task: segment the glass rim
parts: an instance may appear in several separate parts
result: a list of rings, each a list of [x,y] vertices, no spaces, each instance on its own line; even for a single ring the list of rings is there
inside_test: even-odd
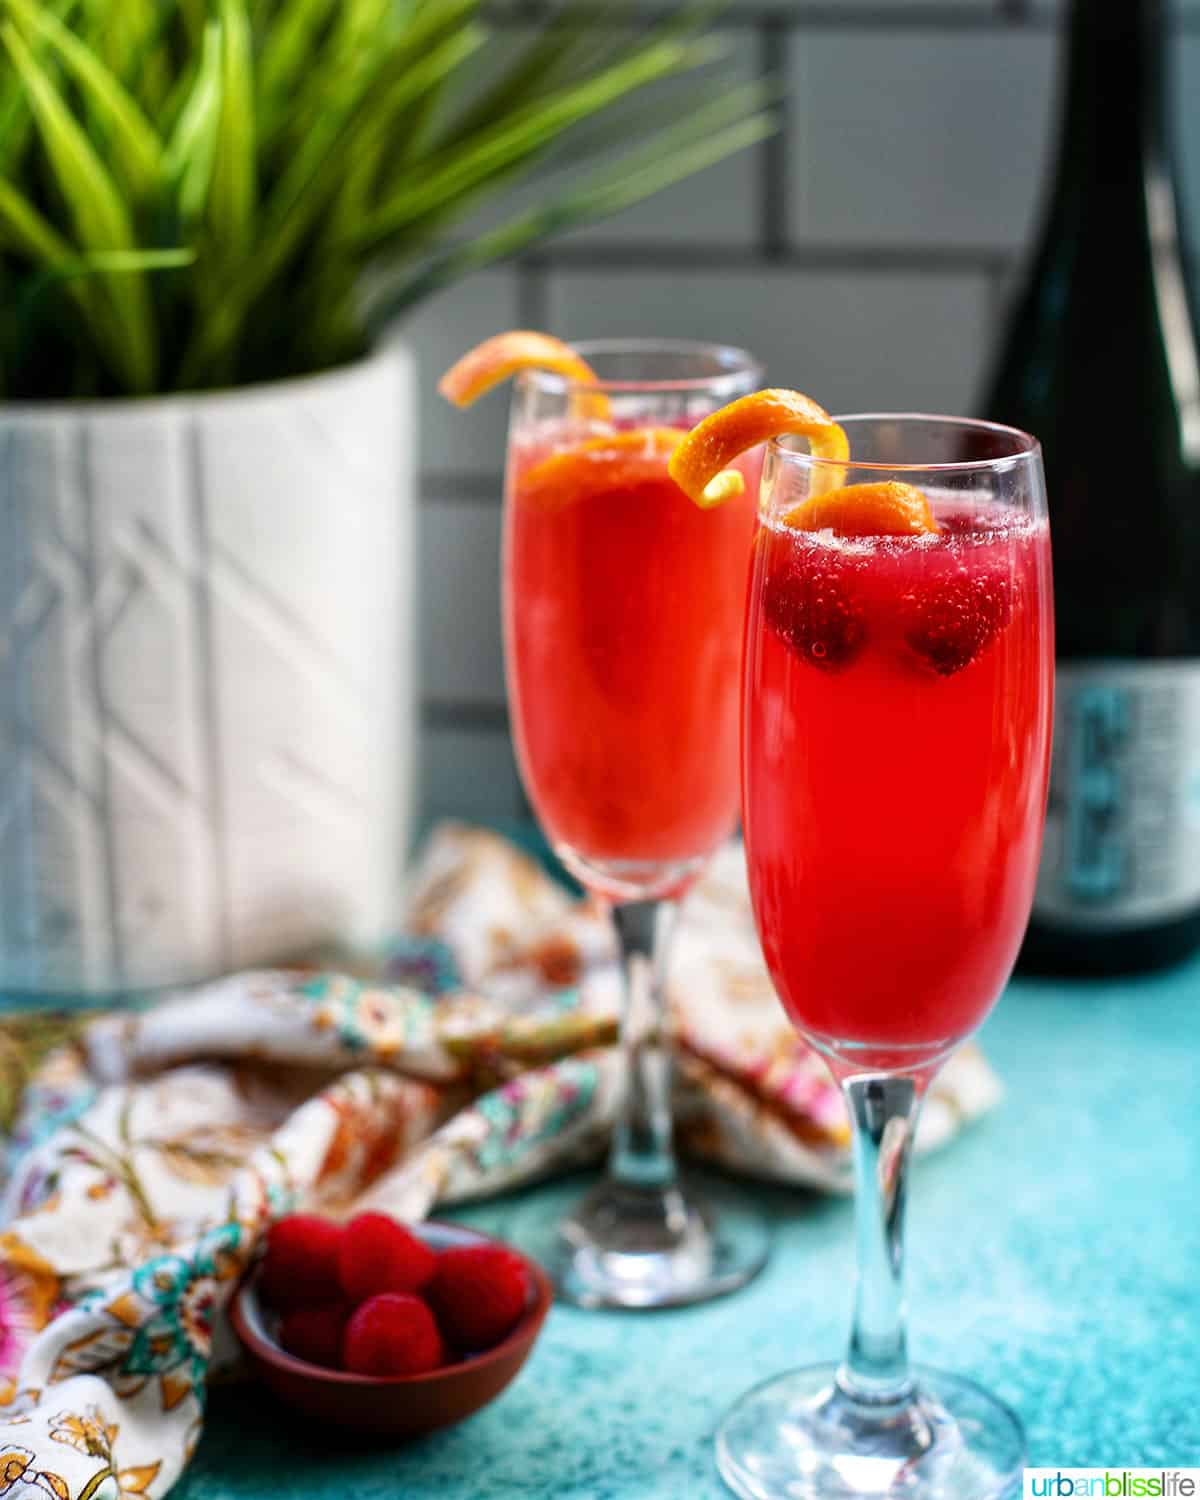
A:
[[[984,472],[1039,459],[1042,446],[1037,438],[1020,428],[988,420],[909,411],[905,412],[859,412],[836,416],[832,419],[841,425],[859,422],[926,423],[972,431],[1002,434],[1015,440],[1014,452],[988,458],[926,463],[899,462],[887,463],[872,460],[840,459],[815,455],[808,451],[791,447],[789,443],[800,439],[798,434],[779,434],[768,439],[769,450],[783,461],[815,469],[828,468],[883,473],[920,473],[961,474]]]
[[[760,384],[765,373],[763,365],[746,349],[717,341],[662,338],[611,337],[564,341],[584,360],[590,355],[624,354],[713,356],[717,364],[725,366],[708,375],[664,379],[583,381],[550,370],[526,369],[518,377],[518,383],[557,393],[572,389],[613,393],[675,393],[702,392],[718,394],[727,386],[733,387],[750,378],[754,385]]]

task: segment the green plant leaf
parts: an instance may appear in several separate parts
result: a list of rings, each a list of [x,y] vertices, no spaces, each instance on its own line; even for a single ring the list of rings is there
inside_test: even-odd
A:
[[[107,0],[83,0],[88,32],[100,60],[118,75],[140,48],[141,37],[157,23],[152,0],[121,0],[118,6]]]
[[[196,252],[186,249],[100,251],[82,255],[61,236],[18,189],[0,179],[0,247],[29,258],[40,270],[25,286],[13,312],[18,331],[4,334],[9,360],[18,362],[36,332],[33,327],[34,317],[50,293],[63,284],[94,331],[93,336],[108,359],[119,362],[123,331],[100,287],[79,284],[84,276],[127,275],[148,271],[183,268],[194,261]]]
[[[137,249],[129,213],[109,173],[49,77],[12,24],[7,22],[0,30],[4,44],[27,89],[38,132],[58,188],[72,220],[81,250],[85,253]],[[152,309],[144,282],[138,275],[120,276],[105,284],[114,311],[124,324],[125,338],[113,353],[130,388],[138,392],[152,389],[157,368]]]
[[[328,114],[329,129],[313,133],[282,179],[268,206],[270,233],[264,238],[286,252],[312,223],[344,179],[345,162],[383,137],[396,113],[423,94],[485,44],[486,32],[474,26],[454,31],[445,41],[413,59],[406,52],[381,69],[363,109],[342,120]],[[336,150],[340,137],[345,153]]]
[[[197,253],[187,249],[98,252],[81,256],[69,253],[47,265],[32,285],[36,287],[38,297],[59,284],[92,276],[116,276],[168,270],[181,270],[194,263]]]
[[[392,162],[411,162],[427,153],[432,130],[442,102],[453,89],[452,82],[463,76],[466,70],[447,72],[403,109],[392,113],[390,149]],[[440,0],[411,22],[405,36],[404,47],[414,58],[457,33],[475,30],[479,8],[478,0]]]
[[[174,34],[180,23],[181,11],[180,0],[148,0],[140,19],[140,28],[131,35],[127,49],[121,53],[119,75],[126,89],[137,98],[145,116],[157,124],[160,136],[166,137],[170,117],[163,114],[180,70],[186,78],[187,65],[181,70],[176,67],[173,43]]]
[[[93,306],[86,280],[97,276],[114,277],[158,271],[183,269],[195,259],[194,252],[185,250],[99,252],[81,256],[70,254],[55,260],[25,284],[15,309],[11,328],[6,331],[6,354],[9,365],[19,368],[38,337],[38,316],[43,306],[60,287],[64,287],[87,312]],[[120,338],[120,328],[102,319],[98,331],[98,341],[102,347]]]
[[[178,219],[186,231],[196,224],[203,214],[212,180],[221,118],[222,58],[222,30],[220,21],[212,21],[206,28],[199,67],[191,90],[184,103],[163,159],[163,176],[168,192],[173,195]]]
[[[591,63],[586,72],[595,74],[606,61],[596,28],[588,23],[577,5],[564,5],[499,78],[460,114],[439,144],[444,148],[462,141],[520,107],[578,77],[583,64]],[[611,47],[608,62],[631,50],[629,36],[620,34],[615,46]]]
[[[269,138],[274,124],[273,115],[280,100],[285,117],[289,99],[306,73],[315,49],[314,42],[322,27],[326,25],[334,11],[338,0],[285,0],[267,32],[259,67],[258,84],[258,101],[262,113],[264,138]]]
[[[572,176],[580,166],[591,164],[632,139],[648,143],[648,150],[629,155],[626,159],[631,161],[645,156],[648,161],[694,139],[697,127],[712,130],[761,113],[779,100],[783,90],[780,83],[762,80],[727,88],[699,108],[681,113],[679,97],[657,98],[641,108],[630,107],[584,122],[579,129],[564,136],[546,157],[547,167],[555,179]],[[691,86],[692,80],[680,80],[680,87]]]
[[[208,0],[176,0],[176,8],[187,36],[194,47],[200,47],[210,17],[209,13]]]
[[[18,157],[26,144],[32,125],[32,112],[19,73],[13,68],[0,68],[0,165]],[[79,0],[52,0],[45,8],[49,14],[60,20],[66,20],[77,7]],[[45,48],[38,42],[33,48],[36,56]]]
[[[27,88],[35,120],[58,186],[74,220],[79,239],[89,249],[132,248],[133,232],[127,209],[105,167],[60,95],[55,85],[11,23],[3,25],[0,35]]]
[[[459,149],[445,152],[438,160],[423,164],[414,181],[395,190],[350,239],[358,251],[377,250],[403,229],[451,204],[461,202],[482,184],[539,155],[565,129],[646,84],[711,58],[709,51],[687,44],[663,42],[653,44],[594,77],[518,110]]]
[[[256,145],[252,59],[252,39],[244,0],[220,0],[221,39],[220,56],[221,93],[215,161],[208,201],[209,222],[223,260],[234,263],[245,258],[252,247],[257,193]]]
[[[714,79],[696,72],[723,49],[703,33],[719,0],[602,7],[594,0],[530,4],[521,17],[533,39],[487,70],[475,61],[489,34],[478,19],[499,7],[486,0],[0,0],[0,389],[25,395],[100,395],[220,384],[306,372],[353,356],[366,346],[361,273],[387,259],[402,306],[480,265],[612,211],[766,131],[762,90],[733,90],[714,99]],[[446,234],[479,202],[532,175],[534,188],[555,195],[470,244],[447,245]],[[666,90],[649,86],[674,78],[691,80]]]
[[[535,91],[545,92],[548,86],[582,81],[635,54],[641,47],[668,40],[679,42],[699,39],[713,20],[728,9],[729,0],[694,0],[690,3],[678,3],[663,16],[646,15],[634,4],[617,4],[602,11],[592,0],[565,1],[544,30],[549,35],[557,24],[578,37],[578,45],[559,60],[554,70]],[[709,36],[708,44],[718,56],[729,49],[716,36]],[[539,50],[540,41],[534,40],[533,51]],[[460,130],[456,129],[454,139],[462,138]]]
[[[341,0],[336,13],[336,22],[330,41],[332,66],[336,67],[341,62],[369,46],[378,46],[384,25],[391,13],[392,0]]]
[[[32,112],[18,73],[13,69],[2,69],[0,73],[0,165],[6,165],[21,154],[28,139],[32,123]]]
[[[371,308],[371,321],[377,328],[450,284],[497,261],[514,256],[533,245],[615,214],[684,178],[771,135],[778,123],[769,114],[761,114],[715,130],[702,116],[702,137],[663,152],[643,153],[640,161],[621,160],[578,190],[546,206],[533,209],[466,244],[443,251],[415,275],[378,295]]]
[[[72,268],[68,274],[129,274],[140,271],[157,271],[182,269],[194,264],[198,257],[194,249],[187,247],[124,251],[96,252],[79,258],[77,268]]]
[[[68,73],[76,80],[107,128],[115,160],[135,197],[148,198],[157,188],[161,164],[161,141],[140,108],[112,72],[51,13],[31,0],[5,0],[8,9],[28,31],[41,36],[59,57]]]
[[[408,27],[398,32],[388,28],[374,48],[362,48],[357,63],[343,61],[333,82],[325,75],[306,68],[282,106],[284,119],[278,123],[269,138],[264,136],[264,149],[280,158],[280,170],[322,119],[335,99],[347,110],[353,94],[368,116],[374,111],[380,89],[387,86],[386,80],[399,77],[410,63],[418,62],[443,42],[472,29],[472,20],[479,0],[427,0]],[[365,97],[369,88],[373,97]]]
[[[264,210],[263,231],[256,259],[236,288],[222,297],[185,361],[185,370],[192,379],[198,378],[205,365],[229,347],[251,303],[281,270],[344,180],[345,162],[349,152],[334,151],[340,133],[359,129],[356,150],[368,144],[362,137],[385,129],[387,115],[431,85],[483,43],[486,35],[477,27],[455,33],[414,62],[405,55],[381,69],[376,109],[363,120],[353,116],[347,122],[328,110],[321,130],[312,134],[283,177]]]
[[[0,245],[24,255],[45,267],[52,267],[73,258],[73,248],[16,187],[0,178]]]

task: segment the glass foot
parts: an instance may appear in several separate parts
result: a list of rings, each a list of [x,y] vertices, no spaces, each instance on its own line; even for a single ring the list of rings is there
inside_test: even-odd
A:
[[[749,1281],[766,1263],[770,1237],[765,1218],[746,1197],[723,1184],[706,1180],[700,1188],[690,1179],[668,1190],[630,1187],[606,1178],[597,1183],[562,1221],[547,1227],[533,1253],[538,1254],[564,1299],[583,1307],[658,1308],[691,1304],[731,1292]]]
[[[851,1400],[838,1385],[838,1367],[831,1364],[807,1367],[764,1382],[747,1393],[727,1416],[717,1436],[717,1465],[728,1487],[744,1500],[852,1500],[867,1496],[882,1500],[997,1500],[1020,1492],[1026,1441],[1018,1419],[1007,1406],[967,1379],[922,1367],[915,1368],[916,1394],[909,1402],[869,1405]]]

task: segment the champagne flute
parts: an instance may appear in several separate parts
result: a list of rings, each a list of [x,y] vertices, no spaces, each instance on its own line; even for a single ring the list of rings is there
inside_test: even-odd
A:
[[[768,1381],[741,1398],[719,1432],[717,1460],[726,1483],[746,1500],[842,1500],[865,1495],[910,1500],[993,1500],[1018,1483],[1025,1445],[1016,1415],[968,1379],[908,1364],[902,1280],[907,1167],[922,1099],[942,1062],[983,1021],[1009,977],[1031,908],[1046,798],[1053,668],[1050,549],[1040,448],[1027,434],[995,425],[915,415],[840,418],[853,458],[846,464],[816,457],[795,437],[775,437],[765,457],[747,624],[743,732],[743,819],[755,919],[772,979],[795,1026],[823,1055],[845,1094],[853,1129],[859,1274],[850,1344],[842,1363],[810,1366]],[[894,484],[922,491],[933,518],[914,534],[878,535],[837,522],[839,505],[915,503]],[[804,530],[804,505],[819,495],[833,524]]]
[[[762,1266],[768,1245],[762,1218],[738,1193],[710,1184],[702,1194],[680,1178],[672,1145],[670,1049],[666,1035],[665,974],[670,935],[679,902],[736,822],[739,780],[739,678],[747,564],[755,522],[753,490],[712,512],[697,508],[670,479],[666,466],[672,448],[699,419],[757,385],[761,370],[744,351],[712,345],[650,340],[609,340],[572,346],[597,378],[586,382],[544,369],[525,369],[515,386],[508,453],[503,580],[508,695],[518,762],[535,815],[559,858],[584,887],[610,905],[620,946],[626,989],[622,1028],[625,1083],[606,1176],[551,1235],[547,1262],[562,1295],[585,1306],[655,1307],[693,1302],[737,1288]],[[759,459],[743,461],[754,482]]]

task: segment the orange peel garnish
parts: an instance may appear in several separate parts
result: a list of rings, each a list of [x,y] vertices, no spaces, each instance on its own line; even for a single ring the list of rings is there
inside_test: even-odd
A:
[[[822,407],[800,392],[784,389],[765,389],[734,401],[702,420],[685,438],[673,454],[669,466],[672,478],[696,504],[706,508],[740,493],[744,485],[740,473],[727,467],[741,454],[780,434],[798,434],[808,438],[813,455],[840,465],[850,456],[845,432]],[[840,485],[844,472],[836,468],[814,477],[814,488],[831,489]]]
[[[893,536],[937,532],[939,528],[925,494],[914,486],[896,480],[852,485],[815,495],[788,511],[783,524],[794,530],[816,531],[830,530],[841,536]]]
[[[599,384],[595,372],[570,346],[552,336],[531,330],[513,330],[492,337],[467,352],[444,374],[438,384],[438,391],[458,408],[466,408],[500,383],[525,370],[536,369],[559,374],[571,381],[585,386]],[[586,414],[601,419],[609,415],[609,403],[602,393],[596,392],[585,399]]]
[[[559,506],[592,492],[617,488],[662,479],[666,460],[684,439],[685,433],[678,428],[633,428],[613,434],[597,436],[556,452],[529,468],[518,481],[517,492],[522,502],[545,507]]]

